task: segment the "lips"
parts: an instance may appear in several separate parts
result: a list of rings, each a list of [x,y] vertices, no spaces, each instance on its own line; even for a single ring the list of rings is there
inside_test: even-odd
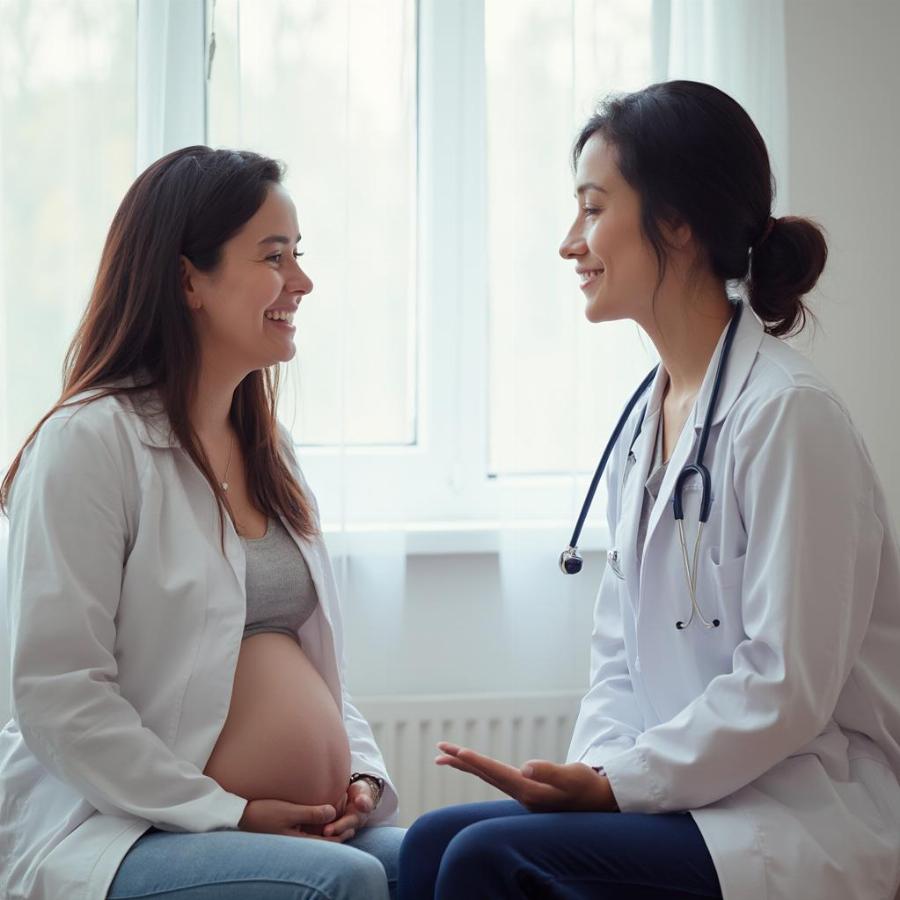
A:
[[[597,268],[595,269],[582,269],[576,270],[580,280],[580,285],[582,289],[594,283],[606,270],[602,268]]]
[[[292,325],[295,312],[294,310],[284,309],[278,310],[267,310],[264,314],[264,318],[270,321],[281,322]]]

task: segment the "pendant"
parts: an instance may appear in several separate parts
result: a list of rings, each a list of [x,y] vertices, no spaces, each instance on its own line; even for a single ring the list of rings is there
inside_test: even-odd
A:
[[[227,492],[229,488],[229,486],[227,482],[222,482],[220,483],[222,490]]]

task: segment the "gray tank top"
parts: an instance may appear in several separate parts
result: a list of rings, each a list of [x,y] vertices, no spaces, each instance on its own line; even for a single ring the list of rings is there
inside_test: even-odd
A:
[[[244,637],[264,632],[276,632],[285,633],[296,639],[298,630],[312,614],[318,601],[316,590],[304,558],[296,544],[278,519],[270,519],[264,537],[257,539],[241,538],[246,554],[246,621]]]

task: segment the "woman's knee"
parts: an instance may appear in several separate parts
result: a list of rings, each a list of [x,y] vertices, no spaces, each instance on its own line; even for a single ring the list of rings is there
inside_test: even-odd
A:
[[[329,883],[322,889],[323,899],[332,900],[389,900],[389,889],[387,877],[384,867],[378,859],[366,852],[347,847],[353,852],[342,857],[329,876]]]
[[[496,890],[504,883],[515,868],[515,850],[505,837],[503,823],[495,820],[475,823],[463,829],[450,840],[442,857],[438,874],[436,895],[448,897],[465,896],[468,891],[475,890],[480,885]]]
[[[401,870],[409,860],[420,860],[436,853],[440,856],[447,844],[458,831],[453,806],[426,812],[413,823],[407,831],[400,850]]]
[[[420,900],[433,895],[435,883],[446,847],[459,830],[458,817],[452,807],[430,811],[418,818],[407,831],[400,849],[399,862],[399,897],[403,900]]]
[[[464,829],[476,823],[503,818],[521,813],[522,809],[517,803],[505,801],[486,802],[456,805],[435,809],[420,816],[408,829],[403,847],[425,848],[434,846],[445,847],[453,837]]]
[[[117,900],[139,896],[162,896],[195,900],[336,900],[388,900],[389,894],[385,869],[377,858],[361,850],[339,844],[292,837],[238,832],[215,832],[196,834],[165,833],[147,835],[138,842],[122,863],[108,896]]]

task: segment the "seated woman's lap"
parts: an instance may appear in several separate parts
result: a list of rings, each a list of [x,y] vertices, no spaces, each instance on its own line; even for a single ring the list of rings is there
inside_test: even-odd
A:
[[[386,900],[395,896],[399,847],[405,831],[392,827],[368,827],[347,844],[305,838],[227,830],[198,833],[171,833],[152,829],[139,839],[122,862],[107,896],[108,900],[165,896],[166,900],[322,900]]]
[[[399,900],[473,900],[480,897],[503,898],[615,898],[619,900],[661,900],[691,897],[721,897],[715,869],[704,842],[690,814],[655,815],[610,813],[530,813],[513,800],[451,807],[426,814],[409,828],[400,853]]]

